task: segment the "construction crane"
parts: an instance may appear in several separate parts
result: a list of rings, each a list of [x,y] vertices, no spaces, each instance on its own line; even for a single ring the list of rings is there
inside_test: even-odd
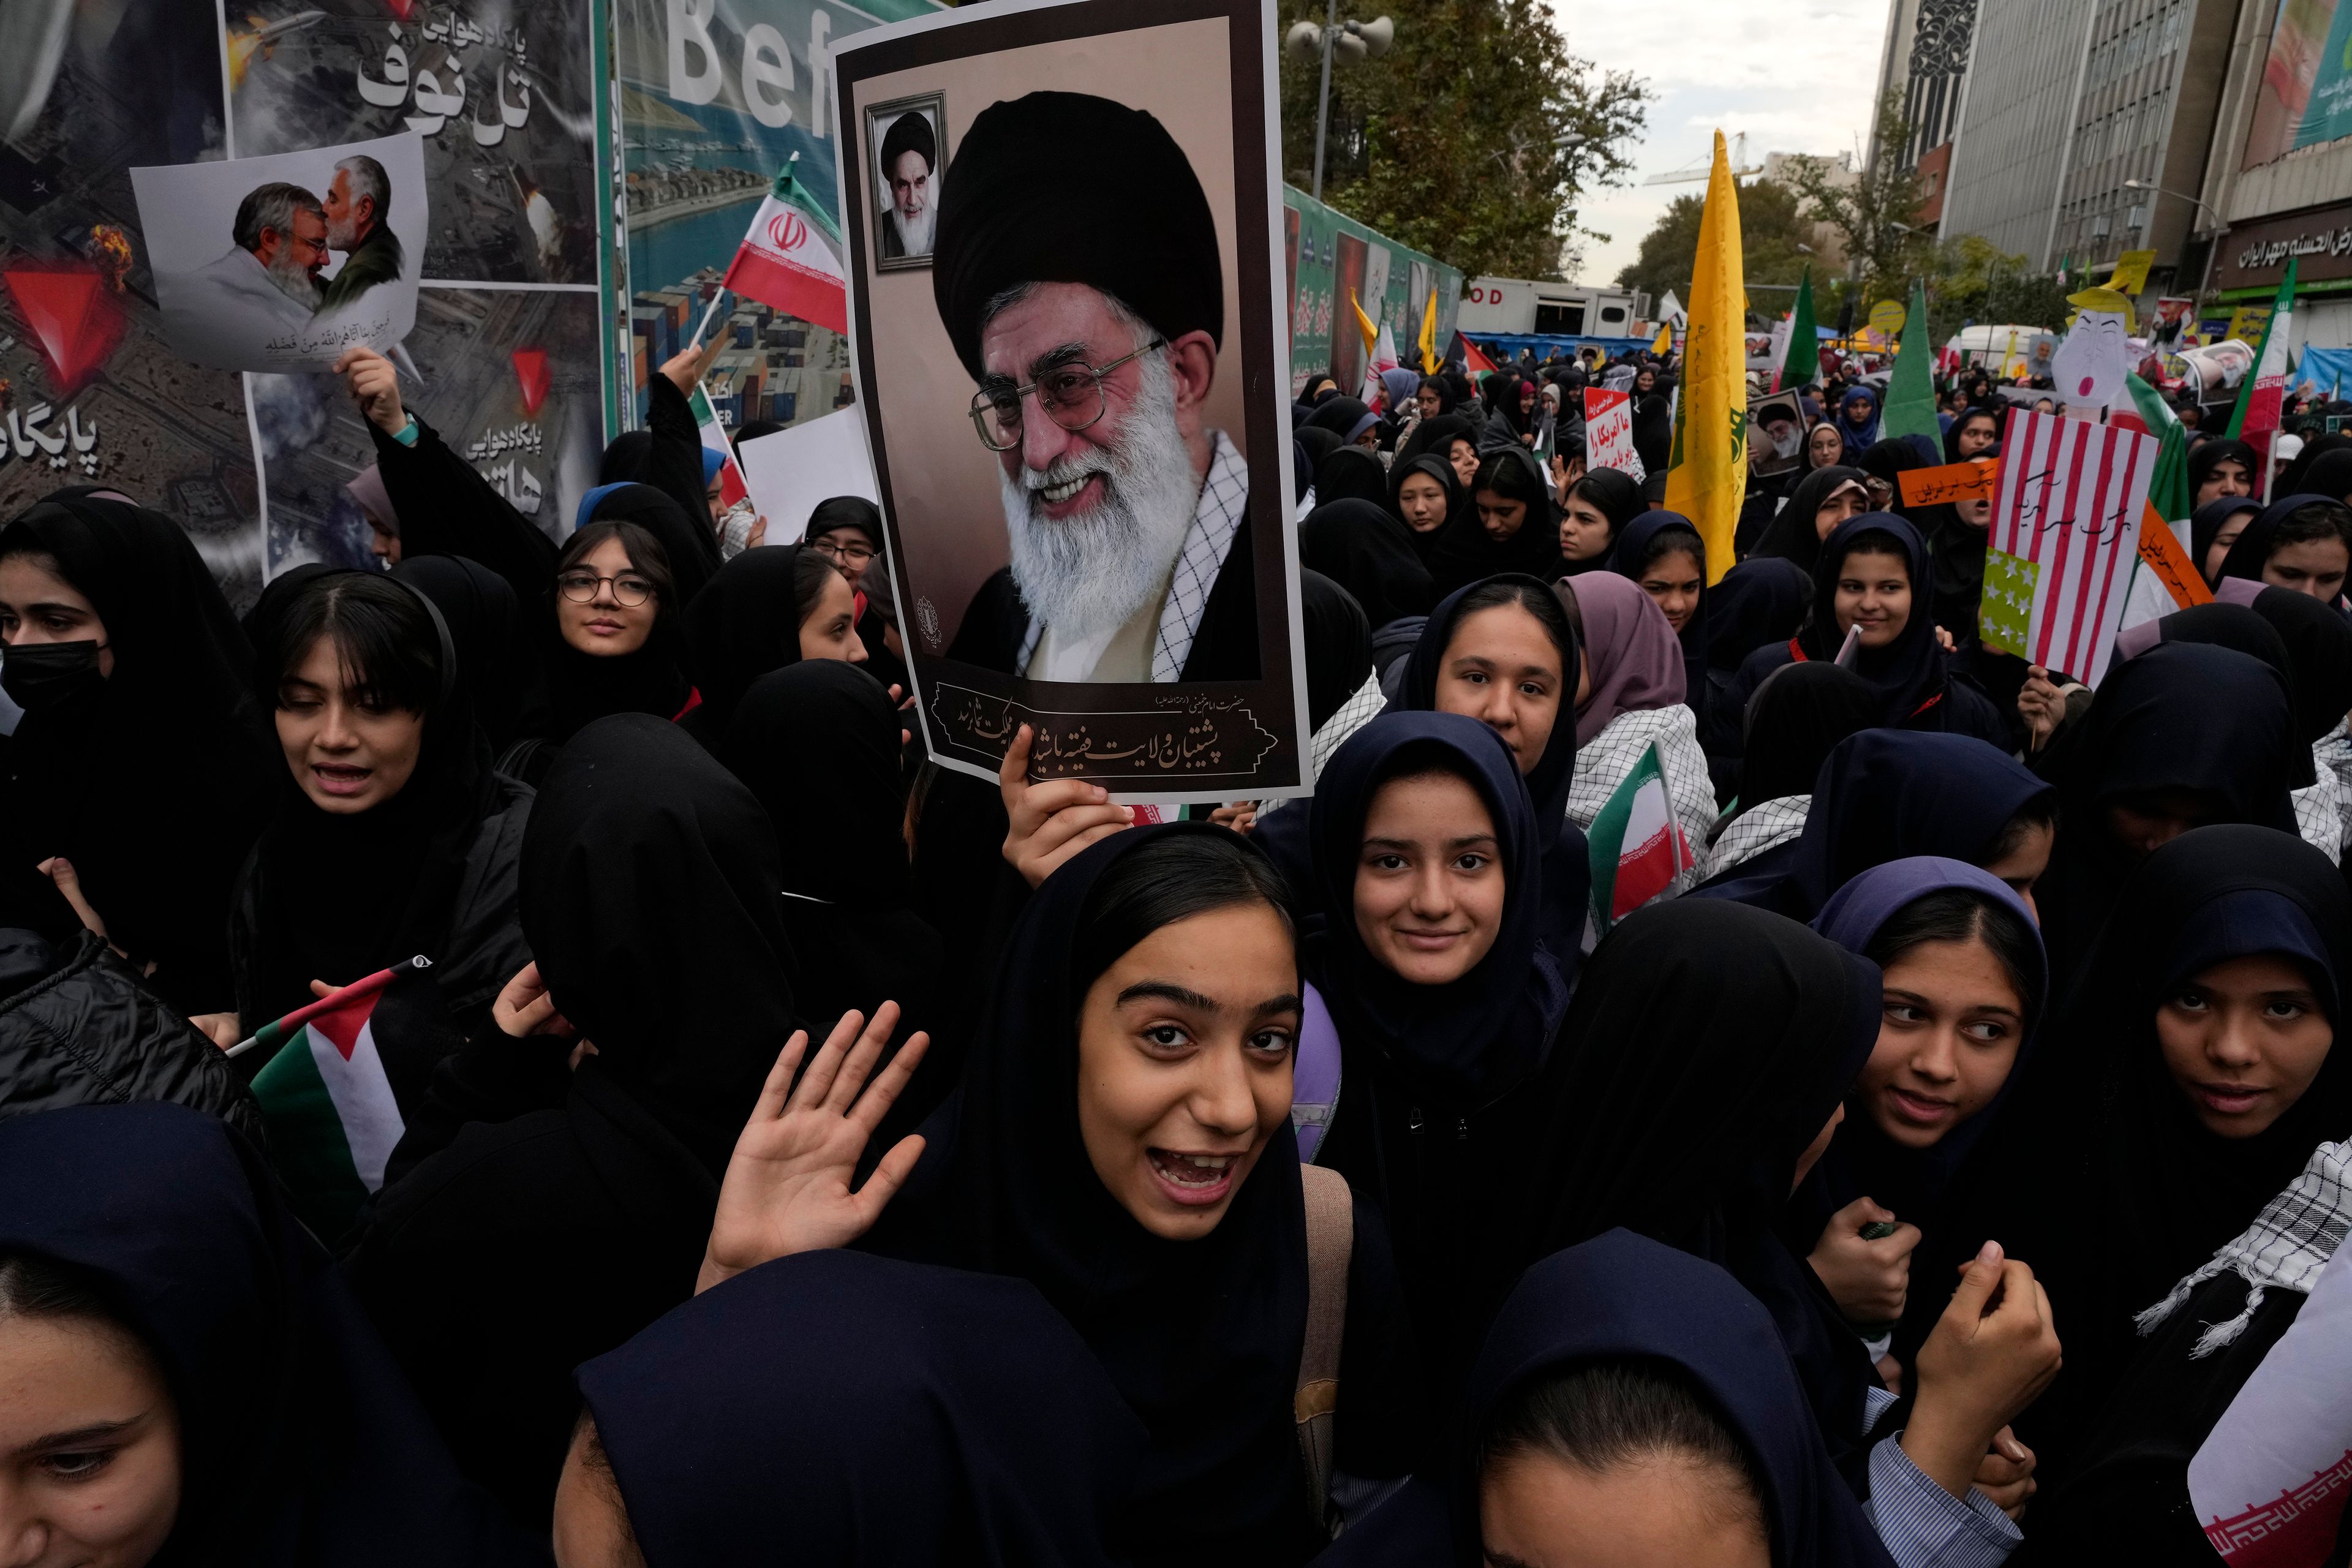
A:
[[[1641,182],[1644,186],[1682,183],[1702,183],[1712,177],[1712,153],[1683,168],[1652,175]],[[1750,166],[1746,164],[1747,132],[1741,132],[1734,136],[1730,153],[1731,172],[1736,180],[1762,173],[1762,164]]]

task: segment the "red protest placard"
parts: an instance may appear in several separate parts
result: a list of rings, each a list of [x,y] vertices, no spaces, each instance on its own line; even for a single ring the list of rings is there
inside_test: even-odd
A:
[[[1647,477],[1634,448],[1631,430],[1631,394],[1590,387],[1584,391],[1586,419],[1586,462],[1589,468],[1608,468],[1623,473],[1638,481]]]

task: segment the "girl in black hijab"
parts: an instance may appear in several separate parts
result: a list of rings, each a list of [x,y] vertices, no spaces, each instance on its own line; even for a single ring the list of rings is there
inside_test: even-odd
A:
[[[1328,430],[1339,437],[1340,447],[1361,446],[1369,455],[1377,438],[1379,419],[1361,400],[1344,395],[1322,398],[1305,422],[1307,427]]]
[[[2302,493],[2305,478],[2320,459],[2335,452],[2352,450],[2352,435],[2339,433],[2306,437],[2301,450],[2279,472],[2270,488],[2270,494],[2280,496]],[[2252,488],[2252,477],[2259,472],[2259,456],[2254,456],[2251,444],[2238,443],[2251,455],[2245,465],[2248,489]],[[2228,444],[2210,442],[2204,445]]]
[[[23,1466],[48,1479],[10,1489],[11,1531],[34,1534],[42,1561],[299,1568],[406,1563],[504,1568],[545,1562],[545,1545],[502,1521],[488,1498],[465,1482],[326,1254],[287,1209],[273,1174],[253,1151],[217,1120],[173,1104],[77,1107],[0,1122],[0,1337],[64,1349],[50,1363],[75,1367],[71,1391],[12,1384],[23,1416],[55,1413],[54,1432],[84,1431],[68,1448]],[[130,1402],[80,1403],[93,1383],[135,1391]],[[37,1524],[42,1492],[68,1493],[68,1505]]]
[[[1315,472],[1315,494],[1318,506],[1343,500],[1363,500],[1378,504],[1385,500],[1388,491],[1388,477],[1377,457],[1359,447],[1342,447],[1321,460]]]
[[[2262,467],[2261,458],[2252,447],[2242,440],[2217,438],[2200,443],[2188,454],[2186,474],[2192,508],[2200,508],[2218,500],[2251,497]]]
[[[1966,407],[1954,418],[1943,437],[1944,461],[1948,464],[1965,461],[1980,456],[1998,457],[2001,430],[2001,413],[1994,406],[1979,405]]]
[[[1666,471],[1671,455],[1673,418],[1667,397],[1654,394],[1639,397],[1633,414],[1632,437],[1635,450],[1647,474],[1657,477]]]
[[[1710,837],[1706,875],[1714,878],[1758,856],[1794,842],[1808,821],[1815,783],[1831,752],[1847,738],[1870,726],[1876,700],[1867,683],[1851,670],[1832,664],[1809,662],[1785,666],[1760,683],[1744,715],[1740,761],[1732,777],[1737,797]]]
[[[1125,1560],[1118,1513],[1145,1436],[1083,1341],[1026,1282],[839,1251],[815,1251],[773,1261],[698,1296],[578,1372],[585,1406],[557,1497],[554,1541],[559,1564],[605,1564],[612,1543],[631,1542],[649,1568],[730,1568],[774,1556],[782,1542],[805,1568],[960,1563],[995,1568],[1108,1568]]]
[[[1456,396],[1450,384],[1441,375],[1425,375],[1421,379],[1416,395],[1420,405],[1422,419],[1426,420],[1453,414],[1456,405]]]
[[[1759,557],[1735,564],[1711,588],[1707,661],[1710,679],[1717,687],[1727,686],[1746,657],[1759,647],[1783,643],[1798,633],[1811,601],[1811,574],[1793,561],[1780,557]]]
[[[1640,485],[1622,471],[1609,468],[1590,469],[1570,486],[1563,500],[1559,528],[1561,558],[1557,574],[1572,577],[1589,571],[1612,569],[1622,531],[1645,510]]]
[[[2273,577],[2273,558],[2298,546],[2322,545],[2321,556],[2332,556],[2338,562],[2352,563],[2352,511],[2343,501],[2310,493],[2292,493],[2275,499],[2247,523],[2221,562],[2214,586],[2225,597],[2240,593],[2247,599],[2259,590],[2230,588],[2227,580],[2235,579],[2252,584],[2303,586],[2320,574],[2319,571],[2297,566],[2302,577]],[[2333,592],[2314,595],[2340,611],[2347,607],[2340,574]]]
[[[474,702],[476,720],[496,758],[524,735],[543,734],[547,721],[543,679],[538,668],[538,649],[524,634],[519,601],[507,580],[476,562],[452,555],[405,556],[390,573],[431,601],[448,627]]]
[[[1319,426],[1301,425],[1294,434],[1294,440],[1307,454],[1305,473],[1308,478],[1311,490],[1311,477],[1323,459],[1341,448],[1344,444],[1336,432]]]
[[[1929,856],[1960,860],[1985,869],[2031,902],[2052,856],[2055,789],[2005,752],[1976,738],[1869,728],[1833,745],[1810,788],[1813,795],[1797,841],[1759,854],[1733,876],[1702,884],[1691,896],[1727,899],[1810,921],[1838,889],[1866,869],[1895,859]]]
[[[283,758],[276,813],[247,863],[229,919],[241,1037],[310,1003],[320,984],[339,987],[421,954],[431,970],[401,980],[371,1016],[371,1030],[387,1084],[404,1117],[420,1105],[434,1066],[487,1018],[499,988],[530,959],[517,913],[516,870],[531,792],[492,770],[453,637],[430,601],[410,585],[366,573],[341,571],[317,574],[257,608],[256,696],[272,704]],[[273,1128],[273,1148],[298,1212],[330,1246],[345,1242],[362,1203],[383,1181],[383,1149],[371,1160],[315,1159],[305,1142],[303,1039],[239,1059]]]
[[[25,713],[5,745],[5,811],[0,811],[0,911],[5,922],[62,941],[80,923],[39,866],[56,857],[68,862],[111,942],[147,974],[146,985],[188,1015],[226,1013],[235,1006],[226,918],[237,871],[268,816],[274,781],[283,773],[265,709],[250,691],[251,651],[201,555],[178,524],[111,491],[63,490],[26,509],[0,531],[0,636],[8,646],[0,684]],[[168,770],[169,788],[157,785],[159,765]]]
[[[756,797],[673,723],[626,713],[596,721],[566,746],[536,801],[520,857],[520,917],[535,963],[512,979],[493,1020],[435,1075],[427,1115],[414,1119],[350,1271],[356,1289],[465,1469],[529,1526],[543,1532],[577,1406],[571,1369],[614,1347],[690,1295],[731,1145],[796,1019],[776,836]]]
[[[2290,792],[2306,751],[2296,742],[2291,697],[2282,676],[2255,658],[2223,647],[2168,643],[2111,668],[2078,734],[2050,763],[2062,798],[2061,831],[2049,874],[2036,895],[2053,972],[2062,984],[2072,982],[2133,868],[2158,845],[2193,827],[2229,822],[2297,831]]]
[[[1476,440],[1481,452],[1522,445],[1521,437],[1528,433],[1528,421],[1521,408],[1521,381],[1514,371],[1498,371],[1486,376],[1482,390],[1486,416]]]
[[[1339,749],[1312,799],[1310,832],[1318,902],[1328,914],[1305,944],[1302,964],[1336,1034],[1338,1103],[1313,1159],[1341,1173],[1386,1215],[1426,1369],[1450,1385],[1475,1347],[1476,1328],[1465,1326],[1459,1289],[1470,1263],[1461,1215],[1494,1190],[1507,1150],[1539,1132],[1517,1092],[1540,1069],[1558,1037],[1579,954],[1580,919],[1567,919],[1543,897],[1543,833],[1509,749],[1486,726],[1455,714],[1401,712],[1380,716]],[[1449,931],[1454,940],[1433,952],[1431,931]]]
[[[2018,1431],[2039,1453],[2044,1486],[2063,1485],[2090,1425],[2139,1342],[2135,1322],[2234,1236],[2299,1173],[2315,1147],[2352,1127],[2352,1062],[2331,1047],[2344,1017],[2338,979],[2352,963],[2352,895],[2322,854],[2287,834],[2245,825],[2192,830],[2153,852],[2128,876],[2059,1019],[2048,1068],[2030,1080],[2006,1157],[1986,1166],[2002,1179],[1983,1195],[1979,1225],[2035,1258],[2067,1331],[2067,1361],[2063,1376]]]
[[[1742,707],[1760,679],[1787,662],[1835,660],[1853,625],[1864,628],[1850,666],[1869,683],[1879,697],[1879,726],[1971,734],[1995,744],[2006,744],[2008,731],[1990,699],[1965,679],[1948,675],[1931,612],[1936,588],[1935,566],[1924,542],[1909,522],[1890,513],[1865,513],[1841,523],[1823,544],[1814,572],[1813,598],[1806,620],[1790,644],[1759,648],[1744,661],[1730,694]],[[1874,637],[1874,624],[1895,623],[1892,635]],[[1889,595],[1885,585],[1899,581],[1902,593]]]
[[[1545,1136],[1526,1142],[1523,1174],[1492,1213],[1493,1258],[1508,1268],[1621,1226],[1724,1267],[1770,1312],[1839,1471],[1860,1495],[1915,1468],[1898,1453],[1871,1453],[1892,1397],[1878,1386],[1868,1357],[1820,1280],[1781,1241],[1775,1226],[1790,1195],[1826,1145],[1879,1031],[1882,994],[1874,965],[1779,917],[1723,903],[1675,900],[1638,911],[1617,925],[1591,956],[1552,1062],[1531,1089],[1551,1109]],[[1943,1462],[1929,1470],[1955,1501],[2006,1415],[1962,1386],[1979,1378],[2017,1386],[1991,1363],[1963,1356],[1923,1363],[1914,1429],[1935,1429],[1947,1414],[1971,1424],[1958,1479]],[[2057,1363],[2057,1342],[2044,1321],[2032,1346],[2011,1350],[2045,1381]],[[2011,1308],[2034,1315],[2028,1273],[2008,1265]],[[1626,1050],[1625,1041],[1673,1041],[1672,1051]],[[1983,1300],[1959,1300],[1969,1335]],[[1991,1528],[1990,1505],[1959,1504]],[[1984,1290],[1999,1270],[1979,1262]]]
[[[1453,461],[1439,452],[1424,451],[1410,458],[1400,457],[1389,476],[1388,508],[1392,517],[1404,525],[1409,543],[1425,573],[1429,571],[1440,543],[1449,526],[1470,510],[1468,494]]]
[[[1823,540],[1844,520],[1870,510],[1862,469],[1843,466],[1812,469],[1792,488],[1789,500],[1767,529],[1752,553],[1756,557],[1782,557],[1795,562],[1810,574],[1815,571]]]
[[[1665,616],[1682,649],[1685,669],[1685,699],[1703,731],[1707,721],[1709,688],[1706,674],[1711,629],[1708,615],[1707,567],[1704,542],[1687,518],[1677,512],[1655,510],[1636,517],[1623,529],[1611,555],[1612,569],[1643,587]]]
[[[1425,616],[1436,599],[1427,568],[1416,552],[1413,531],[1381,506],[1360,500],[1322,501],[1300,526],[1298,534],[1301,566],[1331,579],[1353,595],[1373,630],[1411,616]],[[1433,458],[1418,459],[1431,483],[1452,483],[1451,468]]]
[[[1475,475],[1479,458],[1478,426],[1460,412],[1421,423],[1400,447],[1391,472],[1414,458],[1427,453],[1447,459],[1454,468],[1458,482],[1466,491]]]
[[[2210,587],[2218,585],[2223,562],[2249,521],[2264,510],[2264,503],[2253,497],[2240,495],[2225,496],[2199,505],[2191,516],[2192,557]]]
[[[541,602],[548,605],[544,644],[551,704],[550,741],[559,747],[585,724],[615,712],[644,712],[668,719],[677,716],[693,693],[684,666],[683,609],[691,597],[674,573],[670,550],[641,522],[596,511],[597,491],[583,502],[583,523],[566,542]],[[533,763],[533,774],[542,777],[549,759],[541,756]]]
[[[790,1171],[823,1172],[840,1195],[770,1179],[740,1157],[710,1244],[707,1282],[783,1251],[850,1242],[885,1255],[1027,1279],[1079,1331],[1150,1434],[1133,1494],[1138,1563],[1303,1563],[1327,1537],[1310,1500],[1294,1405],[1309,1342],[1310,1227],[1353,1223],[1334,1432],[1336,1469],[1367,1479],[1403,1474],[1416,1440],[1394,1279],[1376,1211],[1318,1173],[1311,1199],[1290,1126],[1291,1061],[1300,1018],[1297,973],[1279,878],[1246,841],[1213,824],[1176,823],[1115,833],[1066,862],[1038,888],[1018,921],[958,1092],[852,1196],[849,1167],[880,1112],[855,1103],[865,1067],[851,1058],[840,1081],[848,1130]],[[796,1052],[780,1061],[745,1147],[763,1148],[796,1113],[836,1115],[808,1102],[843,1059],[836,1041],[820,1054],[788,1100]],[[887,1101],[895,1062],[876,1087]]]
[[[850,587],[830,558],[813,547],[746,549],[719,570],[706,591],[688,606],[683,618],[687,661],[699,700],[679,719],[680,723],[724,761],[731,762],[732,723],[737,706],[752,682],[770,672],[812,659],[862,665],[867,658],[864,641],[856,635],[856,614]],[[883,688],[859,671],[880,697]]]
[[[931,1001],[943,957],[940,937],[912,909],[913,889],[903,831],[904,793],[900,784],[900,721],[885,692],[861,670],[838,660],[811,659],[761,676],[740,700],[730,732],[729,764],[765,806],[783,851],[782,921],[802,976],[795,996],[807,1017],[828,1022],[853,1009],[870,1016],[887,1000],[900,1005],[900,1038],[917,1029],[936,1029]]]
[[[1481,460],[1472,489],[1473,509],[1452,520],[1435,549],[1432,570],[1439,591],[1448,593],[1499,574],[1525,574],[1547,578],[1559,557],[1559,534],[1552,523],[1550,489],[1534,457],[1517,446],[1487,453]]]

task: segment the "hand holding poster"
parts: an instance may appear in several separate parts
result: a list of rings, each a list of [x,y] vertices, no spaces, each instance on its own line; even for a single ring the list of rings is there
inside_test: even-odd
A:
[[[1295,537],[1286,521],[1288,427],[1278,355],[1286,336],[1269,0],[1079,0],[961,10],[871,31],[835,48],[844,194],[853,353],[919,710],[936,760],[992,779],[1024,724],[1035,727],[1030,776],[1092,778],[1125,799],[1154,803],[1279,797],[1306,788],[1307,726]],[[871,215],[888,199],[866,142],[892,124],[882,106],[935,105],[940,190],[927,268],[884,268]]]
[[[427,221],[421,139],[406,134],[312,151],[130,171],[168,340],[176,353],[194,363],[223,369],[269,372],[327,370],[348,347],[390,348],[406,336],[415,322]]]
[[[2159,444],[2155,437],[2114,426],[2011,408],[2004,433],[2000,472],[1988,545],[1980,626],[1983,641],[2046,668],[2065,670],[2095,688],[2105,674],[2119,628]]]
[[[1587,468],[1616,469],[1639,482],[1647,477],[1633,445],[1631,427],[1632,400],[1630,392],[1589,386],[1585,390]]]

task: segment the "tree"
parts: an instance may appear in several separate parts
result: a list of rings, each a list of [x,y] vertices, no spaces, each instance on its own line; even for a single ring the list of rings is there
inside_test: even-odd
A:
[[[1745,280],[1752,284],[1795,284],[1812,257],[1798,247],[1810,242],[1811,224],[1799,216],[1801,199],[1793,187],[1760,177],[1740,187],[1738,197]],[[1655,300],[1671,288],[1681,299],[1688,297],[1705,198],[1700,193],[1678,195],[1642,243],[1635,260],[1618,272],[1616,286],[1645,291]],[[1758,310],[1777,316],[1794,297],[1776,294],[1773,299],[1754,301]]]
[[[1935,237],[1917,225],[1917,214],[1924,199],[1916,169],[1900,168],[1890,150],[1908,145],[1912,131],[1898,99],[1890,93],[1881,103],[1875,144],[1883,153],[1851,185],[1833,184],[1827,161],[1805,160],[1794,163],[1795,184],[1811,216],[1838,232],[1847,258],[1858,315],[1872,300],[1904,299],[1909,279],[1931,270]]]
[[[1979,236],[1969,235],[1945,239],[1935,248],[1927,276],[1931,329],[1937,344],[1944,343],[1966,323],[2014,324],[2060,331],[2074,309],[2065,300],[2068,289],[2053,276],[2031,274],[2025,255],[2006,255]]]
[[[1382,58],[1334,68],[1323,198],[1340,212],[1470,274],[1558,279],[1579,261],[1581,237],[1607,238],[1575,226],[1575,205],[1584,191],[1622,182],[1631,170],[1630,143],[1643,126],[1650,90],[1628,72],[1605,72],[1570,53],[1544,0],[1381,0],[1397,26],[1395,46]],[[1286,52],[1281,68],[1283,166],[1291,184],[1312,187],[1320,59],[1294,60]],[[1326,21],[1325,0],[1285,0],[1285,21]]]

